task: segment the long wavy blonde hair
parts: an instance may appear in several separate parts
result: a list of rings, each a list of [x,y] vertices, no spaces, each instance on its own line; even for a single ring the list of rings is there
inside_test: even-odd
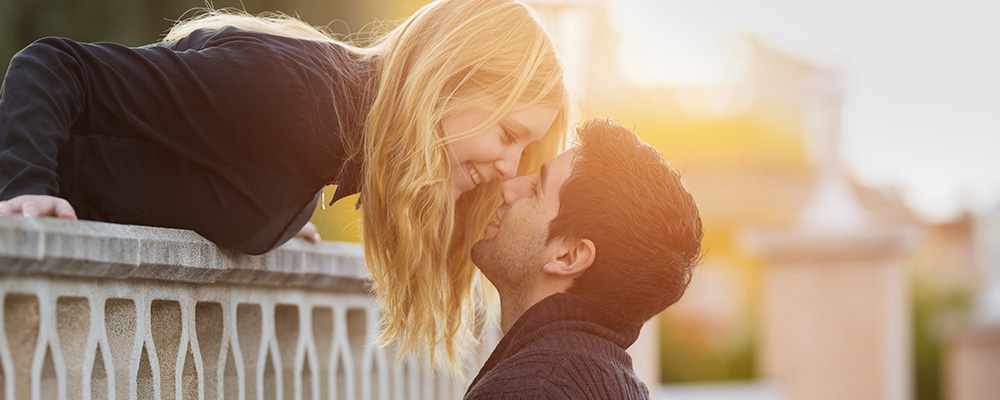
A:
[[[468,254],[500,202],[498,181],[481,184],[454,201],[448,143],[481,133],[519,107],[537,104],[559,108],[557,117],[542,140],[526,147],[519,166],[519,173],[533,172],[560,150],[568,128],[570,99],[563,81],[563,69],[551,40],[532,9],[516,0],[439,0],[426,5],[368,47],[351,46],[295,18],[277,14],[258,16],[214,11],[176,25],[163,40],[177,40],[198,29],[216,29],[227,26],[314,41],[331,41],[346,46],[357,58],[373,60],[375,67],[368,93],[371,106],[363,120],[363,147],[354,151],[363,154],[363,176],[361,193],[362,237],[366,263],[374,283],[374,291],[381,304],[381,342],[398,344],[400,357],[417,351],[431,361],[461,374],[461,360],[476,341],[475,328],[497,319],[493,289],[479,275]],[[502,102],[489,119],[472,131],[450,137],[443,136],[442,121],[449,114],[497,100]]]

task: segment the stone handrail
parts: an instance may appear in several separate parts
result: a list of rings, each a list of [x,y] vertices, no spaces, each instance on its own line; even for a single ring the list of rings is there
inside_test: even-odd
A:
[[[163,228],[41,218],[5,217],[0,220],[0,272],[100,278],[139,278],[198,283],[228,283],[364,291],[367,274],[360,245],[350,243],[326,242],[316,245],[299,240],[293,240],[266,254],[257,256],[222,250],[196,233],[189,231]]]
[[[412,358],[396,364],[389,349],[371,345],[377,335],[378,310],[368,293],[369,283],[359,244],[291,241],[264,255],[254,256],[221,250],[192,231],[44,218],[0,217],[0,380],[0,399],[150,399],[417,399],[460,398],[468,381],[434,373]],[[475,369],[488,353],[486,346],[469,365]]]

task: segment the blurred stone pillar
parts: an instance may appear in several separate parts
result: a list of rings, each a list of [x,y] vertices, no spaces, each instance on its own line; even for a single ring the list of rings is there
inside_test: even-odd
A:
[[[983,283],[979,290],[971,315],[950,333],[947,344],[943,375],[945,382],[945,396],[951,400],[963,400],[996,399],[1000,394],[1000,244],[1000,205],[977,217],[975,226],[976,248],[978,258],[983,269]]]
[[[806,234],[797,230],[752,233],[748,240],[767,262],[763,275],[760,355],[758,363],[760,377],[775,382],[782,387],[790,400],[901,400],[909,398],[910,389],[909,324],[906,279],[901,257],[904,242],[900,234],[892,232],[866,232],[851,236],[841,235]]]
[[[784,229],[750,231],[745,237],[747,246],[764,259],[759,368],[760,378],[777,382],[790,400],[901,400],[910,398],[910,345],[907,279],[901,262],[907,236],[898,228],[881,224],[869,216],[840,170],[838,156],[843,91],[839,75],[834,71],[817,68],[802,84],[803,101],[802,117],[807,149],[816,168],[814,187],[806,206],[798,213],[798,224]]]
[[[948,343],[944,366],[943,377],[945,381],[945,398],[952,400],[992,400],[1000,396],[1000,325],[991,325],[979,323],[971,323],[953,332]]]

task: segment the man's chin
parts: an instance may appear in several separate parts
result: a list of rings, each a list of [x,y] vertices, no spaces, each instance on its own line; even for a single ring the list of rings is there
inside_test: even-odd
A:
[[[474,264],[479,268],[483,259],[483,255],[487,252],[488,243],[488,239],[483,239],[473,244],[470,250],[470,258]]]
[[[473,262],[477,267],[481,266],[481,261],[483,260],[483,256],[490,253],[490,246],[494,245],[493,240],[498,234],[499,227],[494,222],[490,222],[485,229],[483,236],[480,240],[474,243],[470,250],[470,256]]]

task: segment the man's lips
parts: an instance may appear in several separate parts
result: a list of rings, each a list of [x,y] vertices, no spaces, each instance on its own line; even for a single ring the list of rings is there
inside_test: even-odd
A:
[[[494,218],[491,222],[492,223],[499,227],[501,225],[503,218],[504,213],[505,214],[507,205],[503,205],[497,209],[495,213]]]
[[[485,229],[484,238],[487,239],[491,239],[497,235],[504,216],[506,212],[509,207],[507,204],[503,204],[495,211],[494,216],[487,225]]]

